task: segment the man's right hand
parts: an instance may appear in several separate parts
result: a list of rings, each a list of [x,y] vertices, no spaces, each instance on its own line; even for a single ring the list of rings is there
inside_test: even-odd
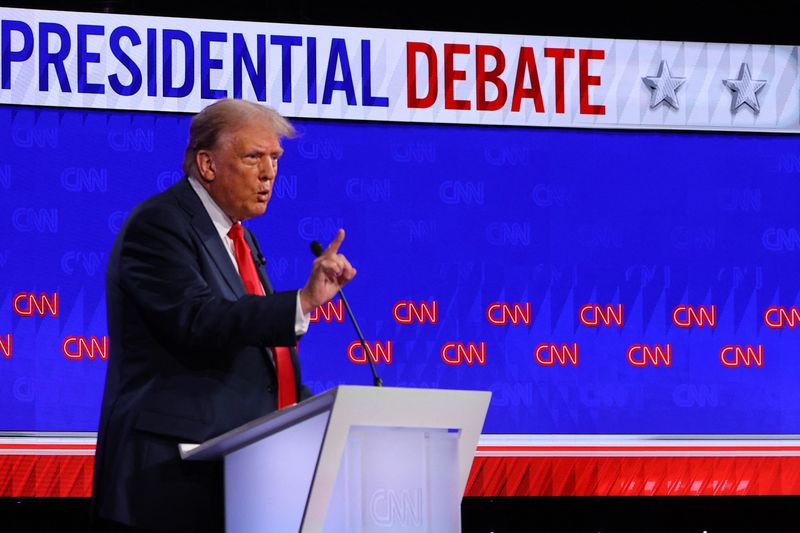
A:
[[[320,256],[316,258],[312,264],[312,269],[305,286],[300,292],[300,301],[303,314],[309,314],[316,308],[329,300],[347,283],[356,275],[356,269],[352,267],[346,257],[338,252],[345,236],[344,229],[339,229],[336,236]]]

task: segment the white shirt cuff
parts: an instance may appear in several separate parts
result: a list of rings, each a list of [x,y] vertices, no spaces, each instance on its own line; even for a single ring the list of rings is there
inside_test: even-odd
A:
[[[308,330],[310,322],[310,314],[303,314],[300,299],[300,292],[298,289],[297,294],[295,321],[295,335],[300,336],[304,335]]]

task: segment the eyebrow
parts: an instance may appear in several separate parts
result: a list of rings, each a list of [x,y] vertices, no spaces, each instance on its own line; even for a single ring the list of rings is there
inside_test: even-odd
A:
[[[257,140],[254,145],[246,142],[240,142],[240,147],[243,148],[242,152],[246,154],[256,152],[260,154],[264,154],[268,153],[273,154],[277,153],[280,157],[284,152],[283,147],[279,145],[276,150],[270,150],[258,144]]]

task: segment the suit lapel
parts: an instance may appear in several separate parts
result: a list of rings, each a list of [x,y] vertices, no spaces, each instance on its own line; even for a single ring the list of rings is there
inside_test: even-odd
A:
[[[173,189],[182,207],[189,213],[192,218],[191,224],[218,270],[229,287],[238,298],[246,294],[243,283],[230,258],[219,235],[202,203],[197,195],[192,189],[187,177],[175,184]]]

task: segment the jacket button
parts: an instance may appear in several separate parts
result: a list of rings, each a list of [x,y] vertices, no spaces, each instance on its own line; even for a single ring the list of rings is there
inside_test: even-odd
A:
[[[266,389],[268,393],[273,393],[273,386],[269,385]]]

